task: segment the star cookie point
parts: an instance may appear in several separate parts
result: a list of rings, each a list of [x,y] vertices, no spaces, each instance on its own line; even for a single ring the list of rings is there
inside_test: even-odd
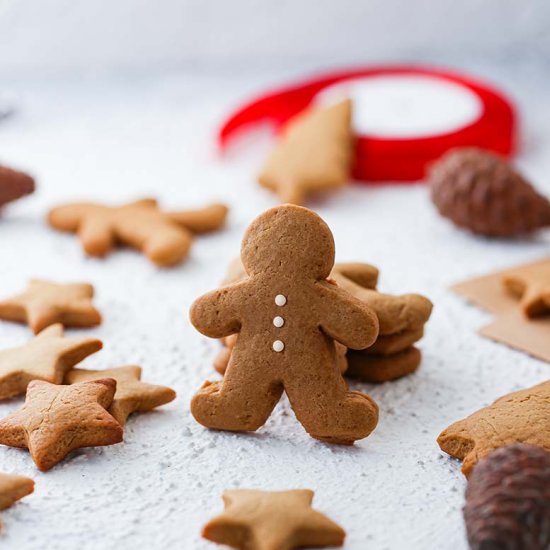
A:
[[[9,398],[24,394],[29,383],[33,380],[40,380],[56,384],[61,384],[67,371],[88,356],[102,349],[102,342],[94,338],[70,338],[64,337],[62,324],[54,324],[46,328],[28,342],[18,347],[0,350],[0,400]]]
[[[117,384],[117,389],[112,403],[109,409],[110,414],[123,426],[131,414],[135,412],[147,412],[157,407],[168,403],[175,399],[176,393],[168,387],[146,383],[141,381],[142,368],[135,365],[131,365],[102,370],[74,369],[67,374],[66,381],[70,384],[97,379],[105,377],[114,379]]]

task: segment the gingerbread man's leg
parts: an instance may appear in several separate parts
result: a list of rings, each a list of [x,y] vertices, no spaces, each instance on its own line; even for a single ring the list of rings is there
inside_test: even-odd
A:
[[[191,412],[197,421],[208,428],[232,431],[254,431],[258,429],[265,423],[282,394],[282,386],[274,380],[266,379],[265,374],[258,366],[252,365],[248,366],[236,357],[234,352],[228,365],[224,380],[220,382],[206,382],[193,398],[191,404]]]
[[[301,367],[308,376],[289,376],[284,385],[292,407],[299,421],[312,437],[331,443],[342,444],[351,444],[355,441],[367,437],[376,427],[378,420],[378,405],[367,395],[357,391],[348,391],[347,385],[335,365],[330,363],[322,366]]]

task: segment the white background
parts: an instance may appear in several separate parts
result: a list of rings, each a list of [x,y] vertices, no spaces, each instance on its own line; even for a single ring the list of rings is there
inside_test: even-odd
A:
[[[534,239],[498,242],[471,237],[438,217],[423,186],[352,187],[312,205],[334,229],[339,260],[372,262],[381,269],[381,289],[393,293],[416,291],[430,296],[436,307],[421,345],[425,359],[418,374],[385,386],[352,385],[370,393],[381,406],[380,424],[374,434],[351,448],[330,447],[307,437],[284,402],[258,435],[210,433],[195,423],[189,413],[189,399],[205,378],[214,377],[210,363],[220,347],[193,331],[186,318],[192,299],[217,285],[229,260],[237,254],[242,233],[252,218],[278,200],[253,182],[269,143],[269,136],[260,133],[238,141],[225,158],[217,157],[212,141],[221,118],[245,97],[310,69],[363,60],[431,60],[469,70],[500,85],[515,98],[522,115],[523,141],[518,163],[542,190],[550,195],[550,108],[548,102],[548,10],[545,2],[250,2],[137,2],[0,1],[0,87],[16,92],[19,113],[0,125],[0,161],[27,169],[37,176],[38,193],[4,210],[0,223],[0,292],[6,296],[21,289],[29,277],[38,276],[62,281],[85,280],[94,283],[104,323],[96,329],[71,333],[101,336],[106,348],[84,362],[83,367],[104,368],[136,362],[144,366],[144,380],[171,385],[179,398],[158,412],[133,418],[126,425],[124,445],[79,451],[48,473],[39,473],[25,451],[0,447],[0,469],[34,477],[37,491],[4,513],[0,545],[25,550],[167,548],[206,550],[215,547],[199,538],[202,524],[221,509],[221,491],[236,487],[275,489],[306,487],[316,490],[315,505],[346,528],[348,550],[466,548],[461,513],[465,483],[457,462],[440,453],[434,439],[444,427],[507,392],[547,380],[550,366],[476,336],[475,330],[490,318],[448,292],[450,282],[547,255],[550,239],[547,232]],[[157,270],[135,252],[122,251],[103,261],[83,258],[76,238],[55,233],[43,223],[46,209],[61,202],[85,197],[122,202],[148,193],[157,196],[167,208],[188,207],[222,199],[232,207],[227,231],[196,240],[189,262],[170,270]],[[31,331],[21,326],[0,322],[0,349],[26,341]],[[17,400],[0,405],[1,417],[21,405]]]

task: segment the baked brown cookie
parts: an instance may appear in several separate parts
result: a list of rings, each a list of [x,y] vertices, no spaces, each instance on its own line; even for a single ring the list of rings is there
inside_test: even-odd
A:
[[[380,336],[394,335],[406,331],[415,331],[421,329],[429,319],[433,306],[427,298],[418,294],[406,294],[397,296],[385,294],[366,286],[362,286],[357,277],[351,278],[348,271],[340,271],[338,263],[330,275],[339,286],[353,295],[372,309],[376,314],[379,321]]]
[[[443,451],[463,461],[462,472],[467,476],[479,460],[498,448],[515,443],[524,443],[538,446],[550,452],[550,405],[550,380],[533,387],[508,394],[496,400],[493,404],[478,411],[468,417],[453,424],[443,431],[438,438],[438,444]]]
[[[114,246],[119,243],[132,247],[141,251],[154,263],[159,266],[170,266],[181,262],[188,254],[192,241],[193,235],[216,230],[224,225],[228,210],[226,206],[219,204],[214,204],[201,210],[173,212],[165,212],[159,209],[156,199],[144,199],[117,207],[106,206],[94,203],[78,203],[61,206],[49,211],[48,220],[51,226],[57,229],[78,234],[87,255],[103,257],[110,253]]]
[[[504,275],[502,279],[503,284],[509,292],[520,299],[523,312],[526,317],[533,318],[550,313],[550,263],[546,264],[542,264],[537,268]]]
[[[123,435],[122,427],[107,411],[111,404],[116,390],[116,383],[113,379],[107,378],[66,386],[35,380],[28,385],[25,403],[23,407],[0,421],[0,444],[15,447],[28,449],[35,463],[40,470],[47,471],[61,461],[72,451],[82,447],[111,445],[122,441]]]
[[[252,222],[243,239],[241,257],[248,276],[244,280],[204,295],[192,305],[190,315],[193,324],[202,334],[219,339],[239,332],[223,382],[206,382],[192,400],[191,411],[197,421],[209,428],[233,431],[255,431],[265,423],[281,395],[285,390],[297,418],[312,437],[329,442],[349,444],[368,435],[376,426],[378,414],[377,406],[368,396],[359,392],[350,392],[337,367],[335,340],[352,349],[362,349],[374,343],[378,333],[378,321],[373,311],[363,303],[327,280],[334,262],[334,241],[329,228],[316,214],[304,208],[286,204],[267,211]]]
[[[66,327],[90,327],[100,324],[101,316],[99,312],[92,304],[94,290],[92,284],[82,283],[61,284],[39,279],[32,279],[24,292],[13,297],[0,301],[0,319],[28,324],[35,334],[39,333],[45,328],[53,324],[59,323]]]
[[[420,294],[407,294],[395,296],[382,293],[376,290],[379,272],[377,268],[369,264],[361,263],[336,263],[331,271],[329,279],[369,306],[374,310],[379,320],[379,336],[385,336],[401,334],[411,331],[417,332],[422,329],[430,317],[433,307],[430,300]],[[244,268],[240,259],[235,259],[230,264],[223,284],[229,284],[242,280],[245,276]]]
[[[4,166],[0,166],[0,208],[8,203],[16,200],[34,192],[35,188],[35,182],[33,178],[27,174]]]
[[[0,400],[24,394],[29,383],[33,380],[41,380],[56,384],[61,384],[66,373],[75,365],[88,356],[102,349],[102,342],[94,338],[68,338],[63,335],[63,326],[59,324],[54,324],[45,329],[27,343],[21,346],[0,351]]]
[[[6,509],[22,498],[34,492],[34,481],[31,479],[26,477],[2,473],[0,473],[0,510]],[[2,526],[2,522],[0,518],[0,527]]]
[[[346,532],[339,526],[324,515],[312,509],[313,491],[306,489],[274,492],[240,489],[224,492],[223,497],[225,508],[224,512],[207,523],[203,529],[203,537],[211,541],[243,550],[289,550],[305,547],[343,546]]]
[[[11,505],[25,496],[31,494],[34,490],[34,481],[31,479],[26,477],[2,473],[0,473],[0,510],[3,510],[11,506]]]
[[[65,380],[68,384],[72,384],[105,378],[113,378],[116,382],[116,391],[112,403],[108,409],[109,413],[123,426],[126,422],[129,415],[135,412],[146,412],[170,402],[175,399],[176,393],[168,387],[150,384],[141,381],[142,367],[131,365],[102,370],[74,369],[66,374]]]
[[[354,149],[354,140],[351,126],[352,103],[349,99],[328,107],[317,107],[311,108],[292,119],[288,124],[262,170],[259,179],[260,185],[277,193],[283,202],[303,205],[310,194],[338,189],[347,184],[349,180]]]
[[[235,344],[238,335],[235,334],[221,340],[224,346],[223,348],[214,359],[214,367],[216,371],[222,375],[224,375],[228,365],[232,350]],[[348,348],[338,342],[335,342],[336,360],[337,367],[341,373],[345,373],[348,367],[348,363],[346,355]]]
[[[368,355],[385,356],[392,356],[400,353],[408,349],[422,338],[424,334],[424,328],[421,327],[416,329],[411,329],[384,336],[385,335],[379,336],[375,343],[362,352]]]
[[[366,352],[369,350],[355,351],[351,350],[347,352],[348,369],[346,372],[346,376],[359,379],[364,382],[381,383],[398,379],[415,372],[419,366],[421,361],[421,352],[416,347],[412,346],[402,351],[391,355],[374,355]]]

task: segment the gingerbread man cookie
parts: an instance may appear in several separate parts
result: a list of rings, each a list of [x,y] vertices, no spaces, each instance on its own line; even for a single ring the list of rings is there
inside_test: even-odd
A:
[[[59,230],[78,233],[84,249],[88,255],[102,257],[107,255],[118,242],[142,251],[154,263],[159,266],[170,266],[181,262],[188,254],[194,234],[204,233],[221,228],[225,222],[228,209],[225,205],[215,204],[201,210],[174,212],[162,212],[154,199],[144,199],[118,207],[113,207],[92,203],[78,203],[61,206],[49,211],[48,220],[51,226]]]
[[[329,442],[349,444],[370,434],[377,424],[378,408],[372,399],[359,392],[349,392],[337,366],[335,340],[353,349],[362,349],[372,344],[378,335],[378,322],[375,314],[369,307],[327,280],[334,262],[334,240],[330,230],[320,217],[307,209],[291,205],[285,205],[269,210],[255,219],[246,232],[242,243],[241,256],[247,275],[244,280],[204,295],[192,305],[190,315],[193,324],[201,333],[217,339],[239,332],[223,382],[205,382],[191,402],[191,411],[197,421],[209,428],[233,431],[255,431],[264,424],[285,390],[297,418],[312,437]]]

